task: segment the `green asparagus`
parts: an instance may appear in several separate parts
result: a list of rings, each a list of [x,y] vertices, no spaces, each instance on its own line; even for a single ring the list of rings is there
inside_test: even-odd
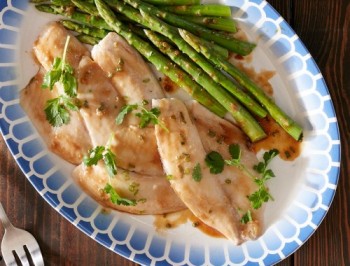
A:
[[[84,34],[78,34],[76,37],[80,42],[91,45],[95,45],[101,40],[98,38],[96,38],[92,36]]]
[[[192,80],[192,78],[179,68],[172,62],[164,56],[150,44],[139,37],[132,32],[124,25],[119,21],[113,12],[103,0],[96,0],[95,2],[101,16],[108,24],[115,31],[119,34],[142,55],[154,65],[156,69],[170,78],[174,82],[189,93],[192,97],[212,111],[222,117],[226,112],[222,106],[200,86]]]
[[[72,3],[84,12],[88,13],[89,14],[94,16],[98,16],[99,15],[98,11],[95,6],[94,3],[90,3],[85,1],[86,0],[71,0]]]
[[[182,37],[198,52],[202,53],[206,58],[212,62],[219,68],[220,68],[228,73],[233,77],[253,95],[266,109],[271,116],[285,131],[291,135],[294,139],[299,140],[302,138],[302,127],[292,119],[279,107],[275,104],[271,98],[266,95],[262,89],[249,78],[246,74],[241,71],[236,67],[218,54],[211,50],[206,47],[201,42],[201,40],[192,34],[184,30],[179,30]]]
[[[151,14],[165,20],[168,23],[195,33],[199,36],[207,40],[212,41],[230,50],[231,51],[244,56],[250,54],[255,47],[255,44],[235,39],[231,36],[210,30],[197,24],[184,20],[183,17],[171,13],[160,9],[152,5],[139,1],[134,1],[132,2],[128,1],[124,1],[130,4],[135,8],[142,8],[145,10],[147,9]],[[116,0],[109,0],[107,4],[112,5],[121,4]]]
[[[141,14],[137,10],[127,6],[120,4],[114,0],[112,5],[128,17],[145,26],[166,36],[174,43],[178,46],[180,50],[189,56],[193,60],[215,81],[223,86],[239,100],[243,104],[252,112],[260,117],[266,117],[266,111],[258,104],[247,94],[242,92],[231,80],[218,70],[208,61],[183,40],[179,34],[176,28],[173,27],[164,23],[154,16],[149,13],[147,13],[148,9],[146,8],[140,7]],[[125,1],[131,4],[135,4],[136,0],[127,0]],[[219,90],[222,90],[221,86]]]
[[[212,29],[221,31],[225,31],[231,33],[235,33],[237,32],[237,28],[236,23],[233,19],[229,18],[211,17],[205,16],[201,17],[195,16],[187,16],[183,18],[189,21],[203,26]]]
[[[200,4],[200,0],[144,0],[145,2],[156,5],[196,5]]]
[[[231,17],[231,10],[229,6],[222,5],[218,4],[209,4],[207,5],[190,5],[174,6],[162,7],[162,10],[164,10],[168,11],[172,13],[183,15],[198,16],[205,16],[226,17]]]
[[[193,62],[189,57],[183,54],[178,50],[173,47],[165,41],[163,37],[156,33],[149,30],[145,30],[146,34],[149,38],[162,52],[170,57],[173,61],[179,65],[197,81],[201,85],[210,93],[219,100],[219,101],[231,114],[237,123],[253,141],[258,136],[259,140],[261,132],[260,126],[256,122],[252,116],[230,95],[225,92],[215,81]]]

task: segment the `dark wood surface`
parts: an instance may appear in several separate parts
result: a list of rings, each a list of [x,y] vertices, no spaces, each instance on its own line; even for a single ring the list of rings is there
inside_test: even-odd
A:
[[[334,103],[338,119],[342,143],[342,159],[340,180],[335,198],[328,214],[318,229],[302,247],[277,265],[328,265],[341,266],[350,265],[350,230],[349,226],[350,218],[350,79],[350,0],[270,0],[269,2],[290,24],[305,44],[314,58],[325,78]],[[8,213],[10,219],[14,225],[26,229],[36,237],[43,251],[43,255],[47,265],[125,265],[132,266],[136,264],[115,254],[98,244],[76,228],[61,216],[44,201],[29,183],[16,164],[7,149],[2,138],[0,138],[0,199]],[[1,226],[0,231],[0,238],[3,236],[3,230]]]

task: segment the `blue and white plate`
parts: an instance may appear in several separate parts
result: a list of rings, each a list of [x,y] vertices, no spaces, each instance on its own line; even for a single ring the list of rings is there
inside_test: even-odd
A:
[[[71,222],[88,235],[108,248],[138,263],[146,265],[272,265],[282,260],[291,254],[307,240],[317,228],[328,211],[337,187],[340,162],[340,143],[337,120],[329,93],[324,80],[312,57],[298,37],[284,20],[265,0],[229,0],[221,2],[232,6],[233,13],[250,39],[258,44],[248,65],[254,67],[257,72],[264,70],[276,71],[276,75],[270,81],[274,89],[274,95],[278,104],[305,128],[302,155],[292,163],[274,159],[272,166],[276,176],[269,185],[275,200],[266,206],[265,217],[265,233],[255,241],[250,241],[240,246],[234,246],[228,240],[207,236],[188,224],[159,234],[153,225],[154,216],[138,216],[117,212],[105,213],[100,206],[91,199],[71,180],[70,173],[72,167],[49,152],[19,104],[19,91],[26,85],[37,69],[32,57],[31,50],[33,42],[46,23],[56,17],[37,12],[24,0],[8,0],[0,3],[0,127],[4,138],[15,159],[31,183],[50,205]]]

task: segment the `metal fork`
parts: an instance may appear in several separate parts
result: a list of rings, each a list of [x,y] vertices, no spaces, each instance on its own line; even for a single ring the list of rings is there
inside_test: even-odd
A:
[[[0,204],[0,219],[5,229],[5,233],[1,244],[1,248],[2,256],[7,266],[13,266],[18,265],[16,261],[16,256],[18,261],[20,261],[23,266],[30,265],[36,265],[34,266],[44,265],[43,258],[38,244],[34,237],[28,232],[24,230],[14,227],[9,220],[5,212],[1,203]]]

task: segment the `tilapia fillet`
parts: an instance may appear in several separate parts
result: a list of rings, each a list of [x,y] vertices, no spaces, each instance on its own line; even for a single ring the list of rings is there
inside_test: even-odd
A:
[[[70,112],[70,121],[69,125],[63,125],[60,127],[52,127],[48,122],[44,111],[47,101],[58,96],[57,90],[50,91],[49,89],[42,89],[41,86],[45,71],[41,69],[25,88],[21,91],[20,98],[20,103],[40,135],[46,144],[49,150],[56,154],[60,157],[69,162],[77,165],[81,163],[83,157],[91,147],[92,145],[84,123],[78,112]]]
[[[154,75],[150,68],[138,52],[125,41],[122,37],[115,33],[110,33],[92,49],[92,57],[111,78],[113,84],[117,89],[119,93],[123,96],[128,104],[139,104],[145,100],[149,102],[148,107],[152,99],[159,99],[164,97],[164,93],[157,79]]]
[[[170,183],[172,187],[179,197],[184,203],[193,213],[197,217],[206,224],[214,228],[236,244],[242,243],[241,231],[240,216],[236,208],[227,196],[216,176],[212,175],[205,163],[205,159],[206,153],[202,144],[197,130],[190,118],[186,106],[180,100],[174,99],[162,99],[152,101],[154,107],[159,108],[161,112],[160,119],[170,132],[168,132],[160,126],[156,124],[155,131],[158,146],[162,162],[167,175],[171,176]],[[200,180],[197,179],[200,175]]]
[[[91,196],[103,206],[118,210],[136,214],[162,214],[182,210],[186,208],[182,201],[179,199],[170,186],[165,176],[150,176],[142,175],[129,171],[118,169],[118,173],[113,177],[109,177],[104,165],[100,163],[96,166],[88,167],[82,164],[73,170],[73,176],[84,190],[88,191],[89,195]],[[129,199],[136,200],[137,204],[134,206],[117,205],[112,203],[109,197],[103,190],[107,183],[110,183],[116,190],[120,196]]]
[[[212,113],[195,101],[188,105],[188,107],[191,116],[197,129],[204,148],[207,153],[215,151],[221,154],[224,159],[231,159],[229,152],[229,145],[234,144],[238,144],[241,151],[241,163],[252,173],[257,174],[253,167],[258,164],[256,154],[249,149],[249,141],[244,133],[237,127],[226,120],[219,117]],[[252,178],[243,171],[234,166],[225,166],[224,171],[216,176],[231,203],[243,214],[250,210],[253,220],[244,225],[241,225],[241,236],[243,240],[254,239],[258,237],[261,233],[261,229],[263,225],[262,213],[264,208],[259,208],[258,210],[252,209],[248,196],[256,192],[259,188]]]

